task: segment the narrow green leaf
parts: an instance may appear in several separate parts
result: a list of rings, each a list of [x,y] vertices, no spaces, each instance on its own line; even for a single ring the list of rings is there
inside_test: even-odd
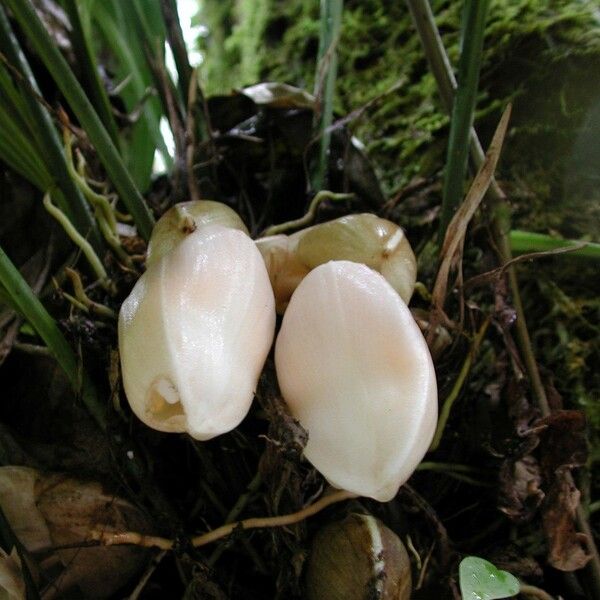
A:
[[[68,173],[61,141],[50,115],[31,91],[21,90],[19,102],[16,92],[9,81],[4,77],[1,84],[4,91],[10,96],[28,124],[29,135],[37,142],[42,160],[47,166],[46,170],[50,173],[53,183],[48,184],[42,192],[56,184],[61,191],[56,197],[60,207],[71,219],[80,232],[88,236],[90,242],[98,252],[103,248],[103,243],[88,205]],[[34,93],[39,93],[39,88],[32,71],[18,42],[12,31],[3,7],[0,6],[0,48],[12,65],[21,75]],[[23,175],[22,170],[18,171]]]
[[[3,64],[0,68],[0,100],[5,110],[12,113],[12,119],[18,123],[19,128],[25,131],[32,131],[35,127],[31,115],[21,94],[15,87],[11,78],[6,68],[5,69]]]
[[[25,133],[20,130],[11,116],[4,111],[4,107],[0,105],[0,146],[3,160],[23,176],[41,189],[47,189],[52,186],[52,178],[36,147]]]
[[[119,94],[128,111],[138,110],[140,102],[144,101],[138,120],[130,126],[129,136],[122,138],[122,149],[125,162],[133,178],[141,189],[145,189],[150,181],[155,150],[157,149],[165,156],[168,168],[172,166],[166,146],[160,130],[160,120],[162,113],[160,102],[156,97],[147,97],[147,91],[153,87],[153,77],[140,37],[142,30],[133,11],[134,7],[129,4],[121,4],[108,1],[95,3],[91,12],[91,16],[101,35],[104,49],[116,58],[113,66],[117,80],[127,81]],[[160,35],[156,34],[152,39],[160,40]],[[163,46],[163,42],[157,44]]]
[[[582,243],[581,241],[559,238],[543,234],[517,230],[512,230],[509,234],[509,238],[511,249],[514,254],[524,254],[536,252],[544,252],[558,249],[571,247],[578,248],[570,252],[566,255],[600,260],[600,243],[584,242],[586,246],[580,247]]]
[[[67,12],[72,27],[71,38],[74,51],[81,66],[81,75],[83,79],[85,88],[88,92],[95,109],[115,145],[119,146],[119,133],[114,119],[110,102],[103,84],[99,76],[97,63],[90,37],[91,33],[89,25],[89,14],[81,15],[86,5],[74,0],[64,0],[64,6]]]
[[[320,150],[316,170],[312,180],[313,190],[318,191],[326,184],[325,180],[327,169],[331,136],[329,129],[332,123],[333,115],[333,100],[337,70],[337,46],[340,34],[343,9],[343,0],[321,0],[320,25],[320,35],[315,84],[315,92],[322,97],[320,117],[317,129],[320,136]],[[323,82],[322,94],[318,89]]]
[[[59,50],[55,46],[32,6],[30,0],[4,0],[19,23],[29,41],[48,70],[95,147],[100,159],[126,207],[132,215],[142,237],[148,240],[153,226],[154,220],[139,191],[135,185],[120,156],[94,109]]]
[[[45,343],[48,348],[64,371],[76,392],[81,393],[82,399],[90,413],[102,429],[106,429],[106,418],[104,409],[99,401],[97,393],[91,381],[81,369],[74,353],[62,334],[54,320],[33,292],[16,267],[0,246],[0,282],[9,296],[11,303],[16,309],[32,326]]]
[[[478,86],[486,16],[490,0],[465,0],[462,25],[462,46],[459,62],[457,88],[454,100],[450,128],[448,149],[444,180],[443,198],[440,222],[439,240],[441,245],[448,225],[464,194],[464,185],[467,171],[471,129],[473,121]]]

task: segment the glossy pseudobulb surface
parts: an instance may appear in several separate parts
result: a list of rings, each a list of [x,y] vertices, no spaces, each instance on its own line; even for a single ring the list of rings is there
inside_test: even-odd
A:
[[[344,260],[362,263],[381,273],[407,304],[412,296],[416,279],[416,259],[402,228],[390,221],[369,213],[363,213],[346,216],[314,226],[290,236],[298,259],[310,269],[332,260]]]
[[[345,260],[364,264],[381,273],[407,304],[410,300],[415,286],[417,270],[416,258],[402,228],[390,221],[369,213],[364,213],[346,216],[301,230],[288,236],[283,234],[260,238],[256,242],[262,254],[268,269],[275,295],[278,313],[283,314],[295,289],[308,272],[318,266],[333,260]]]
[[[300,261],[295,254],[296,246],[293,242],[292,238],[283,234],[257,239],[256,244],[262,255],[269,275],[275,298],[277,313],[283,314],[295,289],[310,270],[310,268]]]
[[[282,394],[292,413],[308,431],[309,438],[304,455],[334,486],[382,501],[390,500],[419,464],[433,438],[437,417],[437,390],[434,369],[426,343],[406,304],[382,276],[364,265],[346,261],[332,261],[316,268],[306,276],[294,293],[284,317],[275,352],[277,375]]]
[[[167,254],[191,233],[196,230],[207,226],[216,225],[239,230],[243,232],[248,233],[244,223],[236,212],[225,204],[209,200],[201,200],[178,203],[165,212],[154,226],[148,246],[147,255],[147,264],[149,265]]]
[[[119,319],[119,340],[125,391],[133,411],[145,424],[162,431],[187,432],[198,440],[208,439],[235,428],[248,412],[259,376],[273,339],[275,323],[274,298],[262,257],[249,237],[242,231],[211,225],[190,233],[168,253],[151,263],[122,306]]]

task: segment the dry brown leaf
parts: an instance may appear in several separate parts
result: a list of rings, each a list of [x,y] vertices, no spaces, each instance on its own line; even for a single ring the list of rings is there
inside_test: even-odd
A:
[[[585,464],[587,457],[586,423],[583,411],[569,410],[558,410],[551,413],[548,417],[538,420],[536,424],[545,428],[540,434],[540,463],[547,493],[543,506],[542,517],[544,530],[548,541],[548,562],[555,568],[565,571],[572,571],[584,567],[591,557],[586,547],[587,536],[577,532],[575,524],[576,512],[580,499],[580,493],[574,483],[569,469]]]
[[[535,427],[545,427],[540,436],[541,440],[541,462],[543,477],[549,481],[564,468],[572,468],[584,465],[587,459],[588,447],[586,433],[586,421],[584,413],[578,410],[555,410],[549,416],[536,420]]]
[[[575,486],[568,470],[564,469],[555,479],[552,487],[544,503],[543,516],[543,525],[547,538],[549,547],[548,554],[548,563],[556,569],[568,572],[583,568],[592,559],[586,548],[587,535],[577,532],[575,525],[575,513],[580,500],[580,492]]]
[[[447,229],[441,252],[442,260],[436,279],[432,295],[432,303],[435,308],[442,312],[447,291],[449,274],[452,267],[460,264],[467,227],[484,197],[492,181],[499,158],[511,113],[511,105],[509,104],[503,113],[495,132],[484,161],[475,178],[463,202],[455,214]]]
[[[517,461],[504,461],[499,474],[500,481],[499,500],[498,507],[503,512],[514,522],[525,522],[530,520],[543,500],[545,495],[540,487],[542,479],[539,465],[534,457],[528,455]]]
[[[0,549],[0,597],[4,600],[25,600],[26,596],[26,588],[21,568],[21,560],[15,547],[8,555],[4,550]]]
[[[41,566],[53,569],[45,575],[53,579],[44,594],[44,599],[72,597],[101,598],[109,597],[121,587],[143,566],[147,551],[136,547],[87,547],[86,543],[91,529],[102,528],[114,531],[139,530],[143,531],[149,529],[147,521],[140,511],[127,501],[105,492],[100,483],[79,481],[60,474],[43,474],[33,469],[23,467],[9,466],[0,468],[0,504],[17,537],[30,552],[44,552],[48,557]],[[56,565],[62,565],[56,578]],[[54,549],[61,546],[74,546],[70,548]]]

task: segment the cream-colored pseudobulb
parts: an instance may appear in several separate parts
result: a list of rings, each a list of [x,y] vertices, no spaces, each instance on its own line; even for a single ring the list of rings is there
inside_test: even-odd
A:
[[[264,262],[253,241],[242,231],[215,225],[200,226],[184,237],[166,253],[152,261],[122,306],[119,318],[119,343],[125,392],[135,414],[150,427],[166,432],[187,432],[196,439],[205,440],[234,429],[248,413],[260,373],[274,337],[275,311],[273,294]]]
[[[276,370],[281,392],[293,415],[309,433],[304,455],[333,486],[386,502],[394,497],[400,485],[408,479],[427,451],[435,431],[437,416],[437,391],[434,369],[427,345],[406,304],[383,276],[365,265],[347,261],[331,261],[312,270],[302,281],[294,293],[284,316],[275,351]]]
[[[275,298],[277,313],[283,314],[295,289],[311,269],[301,262],[295,254],[295,246],[289,236],[282,234],[278,235],[270,236],[256,240],[256,244],[262,255],[268,272]]]
[[[301,230],[289,236],[279,235],[261,238],[256,241],[267,266],[276,298],[278,312],[283,313],[294,290],[305,275],[312,269],[331,260],[346,260],[361,263],[381,273],[407,304],[410,300],[415,286],[417,269],[416,259],[402,228],[390,221],[369,213],[362,213],[343,217]]]
[[[147,253],[147,264],[151,264],[170,252],[179,243],[195,230],[210,225],[216,225],[239,230],[247,234],[248,232],[245,225],[237,213],[225,204],[209,200],[181,202],[172,207],[163,214],[154,227],[149,241]]]

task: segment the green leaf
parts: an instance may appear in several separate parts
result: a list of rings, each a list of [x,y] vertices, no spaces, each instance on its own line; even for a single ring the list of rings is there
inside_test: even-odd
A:
[[[458,69],[457,87],[452,112],[446,165],[445,169],[442,207],[440,222],[439,244],[442,245],[447,227],[460,203],[464,193],[464,186],[467,170],[471,130],[473,123],[477,93],[485,27],[485,22],[489,0],[465,0],[462,24],[462,46]]]
[[[12,139],[5,122],[0,125],[0,133],[1,157],[14,169],[44,192],[57,185],[61,193],[55,193],[59,207],[65,212],[80,231],[88,236],[95,249],[99,251],[103,246],[97,227],[87,204],[69,175],[61,142],[50,114],[35,95],[40,93],[37,82],[18,41],[14,35],[4,9],[0,6],[0,49],[21,79],[19,84],[13,84],[14,73],[9,74],[3,65],[0,69],[0,104],[7,112],[6,117],[13,120],[28,145],[20,144],[18,139]]]
[[[511,597],[519,594],[520,586],[518,580],[508,572],[498,569],[491,563],[481,558],[473,556],[468,556],[461,561],[459,568],[459,582],[463,600],[492,600]]]
[[[8,303],[30,323],[46,345],[66,374],[76,392],[80,393],[83,401],[92,416],[104,431],[106,427],[106,420],[105,409],[92,382],[80,366],[79,361],[52,317],[34,293],[13,263],[0,247],[0,283],[9,299]]]
[[[572,247],[576,249],[565,255],[600,260],[600,244],[592,242],[572,240],[532,232],[517,230],[512,230],[509,234],[509,238],[511,249],[514,254],[522,254],[536,252],[544,252],[551,251],[563,248]]]
[[[153,77],[145,49],[164,48],[164,32],[156,31],[145,21],[145,29],[136,23],[137,19],[132,4],[105,1],[94,3],[91,9],[90,16],[101,35],[103,49],[115,58],[113,65],[116,81],[126,81],[119,94],[128,112],[136,110],[143,103],[139,119],[129,128],[128,137],[122,137],[122,147],[124,160],[136,184],[143,190],[147,188],[150,182],[155,149],[159,150],[164,156],[169,157],[165,142],[160,131],[161,104],[158,98],[151,96],[147,98],[147,91],[153,87]],[[145,1],[144,10],[152,15],[152,5]],[[167,158],[167,166],[171,167],[171,161]],[[147,40],[139,38],[143,35],[148,36]],[[150,23],[154,23],[156,19],[150,19]]]
[[[11,10],[29,41],[48,70],[87,134],[116,189],[122,201],[133,217],[141,236],[148,240],[155,220],[126,168],[119,153],[86,95],[63,56],[53,42],[29,0],[4,0]]]
[[[339,40],[342,21],[343,5],[343,0],[321,0],[321,8],[320,21],[321,25],[315,84],[316,89],[323,80],[323,86],[321,102],[322,106],[317,127],[317,133],[321,136],[319,157],[317,166],[311,182],[313,190],[318,192],[326,183],[327,168],[331,135],[330,128],[333,118],[333,100],[337,70],[337,45]]]
[[[99,75],[96,57],[93,51],[92,33],[87,12],[85,11],[86,5],[79,3],[75,0],[65,0],[64,4],[72,27],[71,38],[75,54],[81,67],[80,71],[84,86],[98,114],[115,145],[119,146],[119,134],[113,117],[112,110],[108,96]]]

